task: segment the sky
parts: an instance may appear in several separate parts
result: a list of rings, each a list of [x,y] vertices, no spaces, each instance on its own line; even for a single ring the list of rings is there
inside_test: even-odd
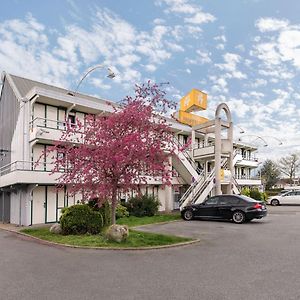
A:
[[[212,119],[217,105],[223,102],[228,105],[232,113],[235,126],[235,139],[258,146],[258,157],[276,159],[300,150],[300,75],[300,21],[299,17],[300,1],[296,0],[138,0],[119,1],[115,0],[25,0],[11,0],[1,2],[0,19],[0,70],[17,75],[74,90],[78,82],[90,67],[100,65],[111,68],[117,75],[113,80],[106,77],[106,69],[99,69],[88,76],[81,84],[79,91],[85,93],[118,102],[133,91],[134,85],[151,80],[162,85],[170,99],[178,101],[194,87],[208,93],[208,110],[198,114]],[[269,146],[264,148],[264,142],[256,136],[262,137]]]

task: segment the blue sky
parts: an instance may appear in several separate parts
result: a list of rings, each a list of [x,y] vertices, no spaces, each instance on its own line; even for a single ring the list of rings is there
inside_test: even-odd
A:
[[[177,101],[192,88],[197,88],[208,93],[208,110],[200,114],[211,118],[218,103],[223,102],[228,104],[232,112],[235,124],[246,131],[240,136],[238,126],[235,134],[236,138],[241,137],[244,142],[252,142],[254,138],[248,135],[259,135],[264,137],[270,147],[263,147],[261,140],[255,141],[262,157],[276,158],[299,150],[300,87],[300,21],[299,17],[300,1],[294,0],[279,1],[273,0],[228,0],[224,1],[202,0],[129,0],[125,1],[77,0],[55,0],[49,1],[25,0],[12,0],[1,3],[0,20],[0,69],[15,74],[72,89],[90,66],[101,64],[111,67],[118,75],[114,80],[106,79],[104,70],[96,71],[84,81],[80,88],[82,92],[117,101],[132,92],[134,84],[150,79],[157,82],[170,82],[165,86],[169,97]],[[283,145],[279,147],[276,138],[283,141]]]

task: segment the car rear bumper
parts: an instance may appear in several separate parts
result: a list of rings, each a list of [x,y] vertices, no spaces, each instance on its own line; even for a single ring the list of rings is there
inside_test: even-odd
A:
[[[267,210],[260,210],[258,211],[247,212],[246,214],[246,218],[250,218],[248,219],[253,218],[251,219],[266,217],[267,215]]]

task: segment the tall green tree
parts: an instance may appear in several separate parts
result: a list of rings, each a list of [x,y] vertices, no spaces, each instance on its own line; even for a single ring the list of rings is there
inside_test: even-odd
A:
[[[278,163],[278,166],[282,174],[286,176],[290,179],[290,183],[292,183],[292,181],[295,177],[298,170],[299,172],[300,166],[300,157],[299,153],[293,153],[289,155],[281,158]]]
[[[262,180],[264,185],[267,190],[271,188],[277,183],[280,177],[281,172],[278,167],[276,163],[269,159],[267,159],[263,164],[263,165],[260,171],[261,173]]]

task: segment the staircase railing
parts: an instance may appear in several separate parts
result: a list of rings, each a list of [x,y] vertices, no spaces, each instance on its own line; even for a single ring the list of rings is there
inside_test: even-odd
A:
[[[189,150],[185,149],[182,151],[181,152],[187,160],[196,171],[199,175],[202,171],[202,169],[201,169],[196,165],[194,160],[192,158],[188,152],[188,151]],[[173,140],[174,144],[178,147],[182,148],[183,149],[185,145],[183,145],[174,135]]]
[[[193,193],[193,192],[200,182],[204,181],[204,171],[202,170],[202,171],[199,175],[197,179],[193,182],[192,183],[180,199],[179,202],[179,207],[183,204],[190,194]]]
[[[204,179],[204,176],[199,177],[199,179],[194,182],[190,187],[184,194],[179,201],[179,207],[184,206],[189,203],[190,204],[192,204],[196,202],[200,196],[205,190],[210,183],[214,180],[215,176],[215,168],[213,168],[212,171],[206,179]],[[223,167],[228,159],[224,158],[221,162],[221,167]],[[191,197],[193,199],[188,199]]]

